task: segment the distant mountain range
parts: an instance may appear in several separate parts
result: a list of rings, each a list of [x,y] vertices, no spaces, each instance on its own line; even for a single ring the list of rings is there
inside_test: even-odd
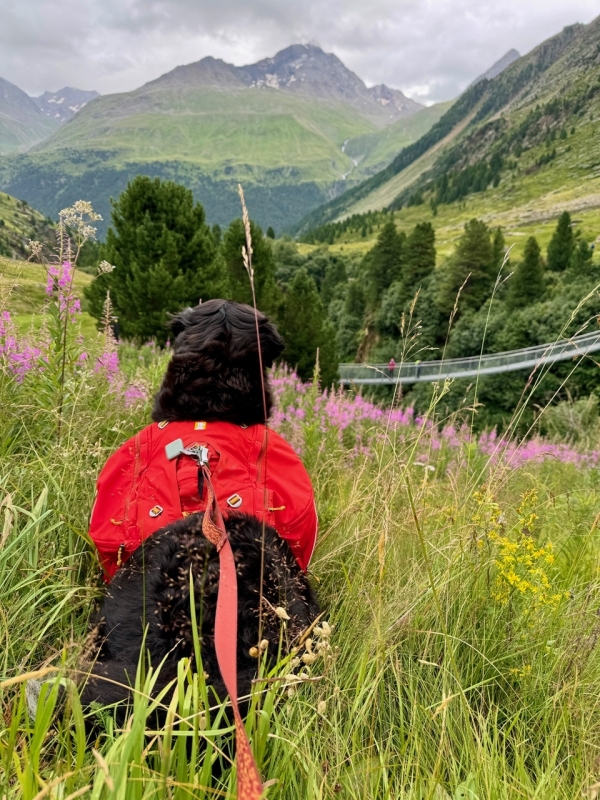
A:
[[[47,91],[40,96],[33,99],[36,104],[45,114],[61,123],[63,123],[71,119],[89,102],[99,96],[99,93],[95,91],[85,91],[70,87],[66,87],[58,92],[52,93]]]
[[[545,213],[558,215],[562,209],[600,208],[600,21],[600,16],[587,25],[574,24],[542,43],[528,54],[513,61],[492,79],[481,76],[421,138],[406,147],[382,170],[310,214],[296,227],[296,231],[305,231],[351,216],[385,208],[395,210],[407,205],[423,204],[429,215],[437,204],[458,201],[486,192],[489,198],[486,203],[492,218],[504,209],[515,209],[523,205],[523,219]],[[492,74],[513,58],[509,52],[488,74]]]
[[[207,57],[198,62],[177,68],[142,88],[176,86],[212,87],[220,90],[253,89],[275,89],[285,93],[337,103],[344,103],[375,122],[379,127],[421,110],[424,106],[406,97],[401,91],[382,85],[369,88],[334,55],[326,53],[318,46],[297,44],[284,49],[271,58],[263,59],[255,64],[239,67],[211,57]]]
[[[55,217],[59,210],[80,198],[90,199],[105,219],[103,233],[110,216],[110,198],[118,195],[133,176],[140,173],[172,179],[189,186],[206,208],[208,220],[225,224],[239,214],[237,184],[242,181],[252,216],[264,226],[272,225],[279,231],[290,226],[312,209],[381,169],[403,148],[411,144],[438,122],[450,104],[425,108],[395,89],[382,85],[369,88],[335,56],[314,45],[297,44],[255,64],[239,67],[211,57],[177,68],[131,92],[104,96],[69,88],[31,100],[21,92],[38,127],[25,154],[21,145],[3,149],[0,131],[0,150],[14,155],[0,160],[0,188],[15,196],[22,197],[45,214]]]

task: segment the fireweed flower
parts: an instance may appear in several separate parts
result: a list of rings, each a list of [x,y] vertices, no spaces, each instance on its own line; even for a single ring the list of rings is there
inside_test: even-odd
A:
[[[148,401],[148,392],[146,386],[140,381],[134,381],[125,389],[124,396],[125,406],[130,407]]]
[[[115,348],[115,350],[103,352],[95,361],[94,370],[95,374],[103,373],[110,385],[114,384],[120,376],[120,369],[118,353]]]
[[[382,408],[359,395],[352,396],[341,391],[331,392],[326,391],[317,396],[310,410],[313,419],[317,419],[320,433],[333,437],[345,448],[350,459],[372,454],[374,445],[385,441],[386,435],[394,434],[398,441],[410,442],[419,437],[419,449],[415,456],[419,460],[435,466],[436,459],[444,458],[445,470],[453,471],[461,469],[461,460],[466,448],[473,447],[488,460],[490,467],[499,466],[517,468],[527,463],[553,460],[583,468],[600,467],[600,453],[596,451],[582,453],[565,444],[545,441],[539,437],[521,442],[510,440],[493,431],[475,434],[465,425],[457,427],[447,424],[441,429],[430,420],[416,415],[412,407],[388,409]],[[271,383],[274,402],[271,425],[288,439],[299,454],[303,452],[309,384],[303,384],[295,373],[281,368],[273,371]]]
[[[42,354],[42,350],[27,339],[19,337],[17,329],[9,311],[2,311],[0,315],[0,362],[15,378],[18,383],[22,383],[25,378],[34,368],[38,368]]]
[[[73,288],[74,266],[70,261],[64,261],[62,265],[54,264],[48,264],[47,271],[46,294],[49,298],[55,298],[57,302],[60,316],[63,320],[65,314],[71,322],[75,322],[78,315],[81,311],[80,299],[75,294]]]

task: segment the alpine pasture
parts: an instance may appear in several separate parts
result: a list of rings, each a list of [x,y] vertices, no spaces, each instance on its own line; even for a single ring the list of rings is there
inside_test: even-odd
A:
[[[426,413],[418,416],[397,397],[385,409],[362,397],[322,391],[281,366],[272,377],[277,401],[272,423],[301,454],[315,484],[321,534],[310,572],[327,615],[310,644],[315,657],[299,664],[286,662],[257,680],[247,726],[269,798],[508,799],[597,797],[599,783],[600,589],[600,456],[587,429],[589,447],[539,439],[473,433],[469,413],[441,420],[437,409],[448,387],[439,386]],[[98,711],[94,736],[90,740],[74,683],[93,607],[102,591],[98,565],[86,535],[96,475],[110,453],[149,420],[149,407],[170,353],[148,345],[139,348],[114,342],[109,330],[93,333],[80,310],[79,291],[88,278],[69,266],[43,268],[23,263],[22,278],[12,278],[15,262],[0,261],[3,296],[0,327],[0,637],[0,784],[2,797],[35,800],[46,798],[212,798],[236,795],[228,745],[232,732],[200,676],[181,663],[175,692],[151,702],[152,673],[140,663],[134,712],[123,729],[116,727],[109,711]],[[33,316],[24,321],[7,311],[14,283],[31,290]],[[27,709],[26,684],[29,677],[46,679],[34,723]],[[154,731],[146,721],[156,701],[168,705],[166,728]]]

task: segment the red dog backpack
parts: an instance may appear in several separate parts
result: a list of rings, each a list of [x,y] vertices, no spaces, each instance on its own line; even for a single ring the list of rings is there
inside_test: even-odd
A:
[[[241,426],[222,421],[194,422],[154,422],[123,444],[108,460],[101,472],[97,484],[97,494],[91,517],[89,534],[97,548],[106,579],[110,580],[116,570],[146,538],[159,529],[191,513],[206,510],[207,494],[196,456],[201,451],[208,462],[211,479],[219,506],[224,516],[237,511],[251,514],[274,527],[289,544],[300,567],[306,570],[316,543],[317,518],[311,481],[300,459],[288,443],[275,432],[263,425]]]

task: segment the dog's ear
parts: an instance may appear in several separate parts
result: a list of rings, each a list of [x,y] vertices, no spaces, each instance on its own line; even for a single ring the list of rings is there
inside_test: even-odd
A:
[[[282,353],[285,348],[285,344],[275,325],[269,321],[265,321],[259,328],[260,342],[263,361],[265,367],[270,368],[277,357]]]
[[[192,317],[194,310],[190,306],[175,315],[170,315],[171,317],[168,323],[172,331],[175,338],[180,334],[188,327],[193,324]]]

